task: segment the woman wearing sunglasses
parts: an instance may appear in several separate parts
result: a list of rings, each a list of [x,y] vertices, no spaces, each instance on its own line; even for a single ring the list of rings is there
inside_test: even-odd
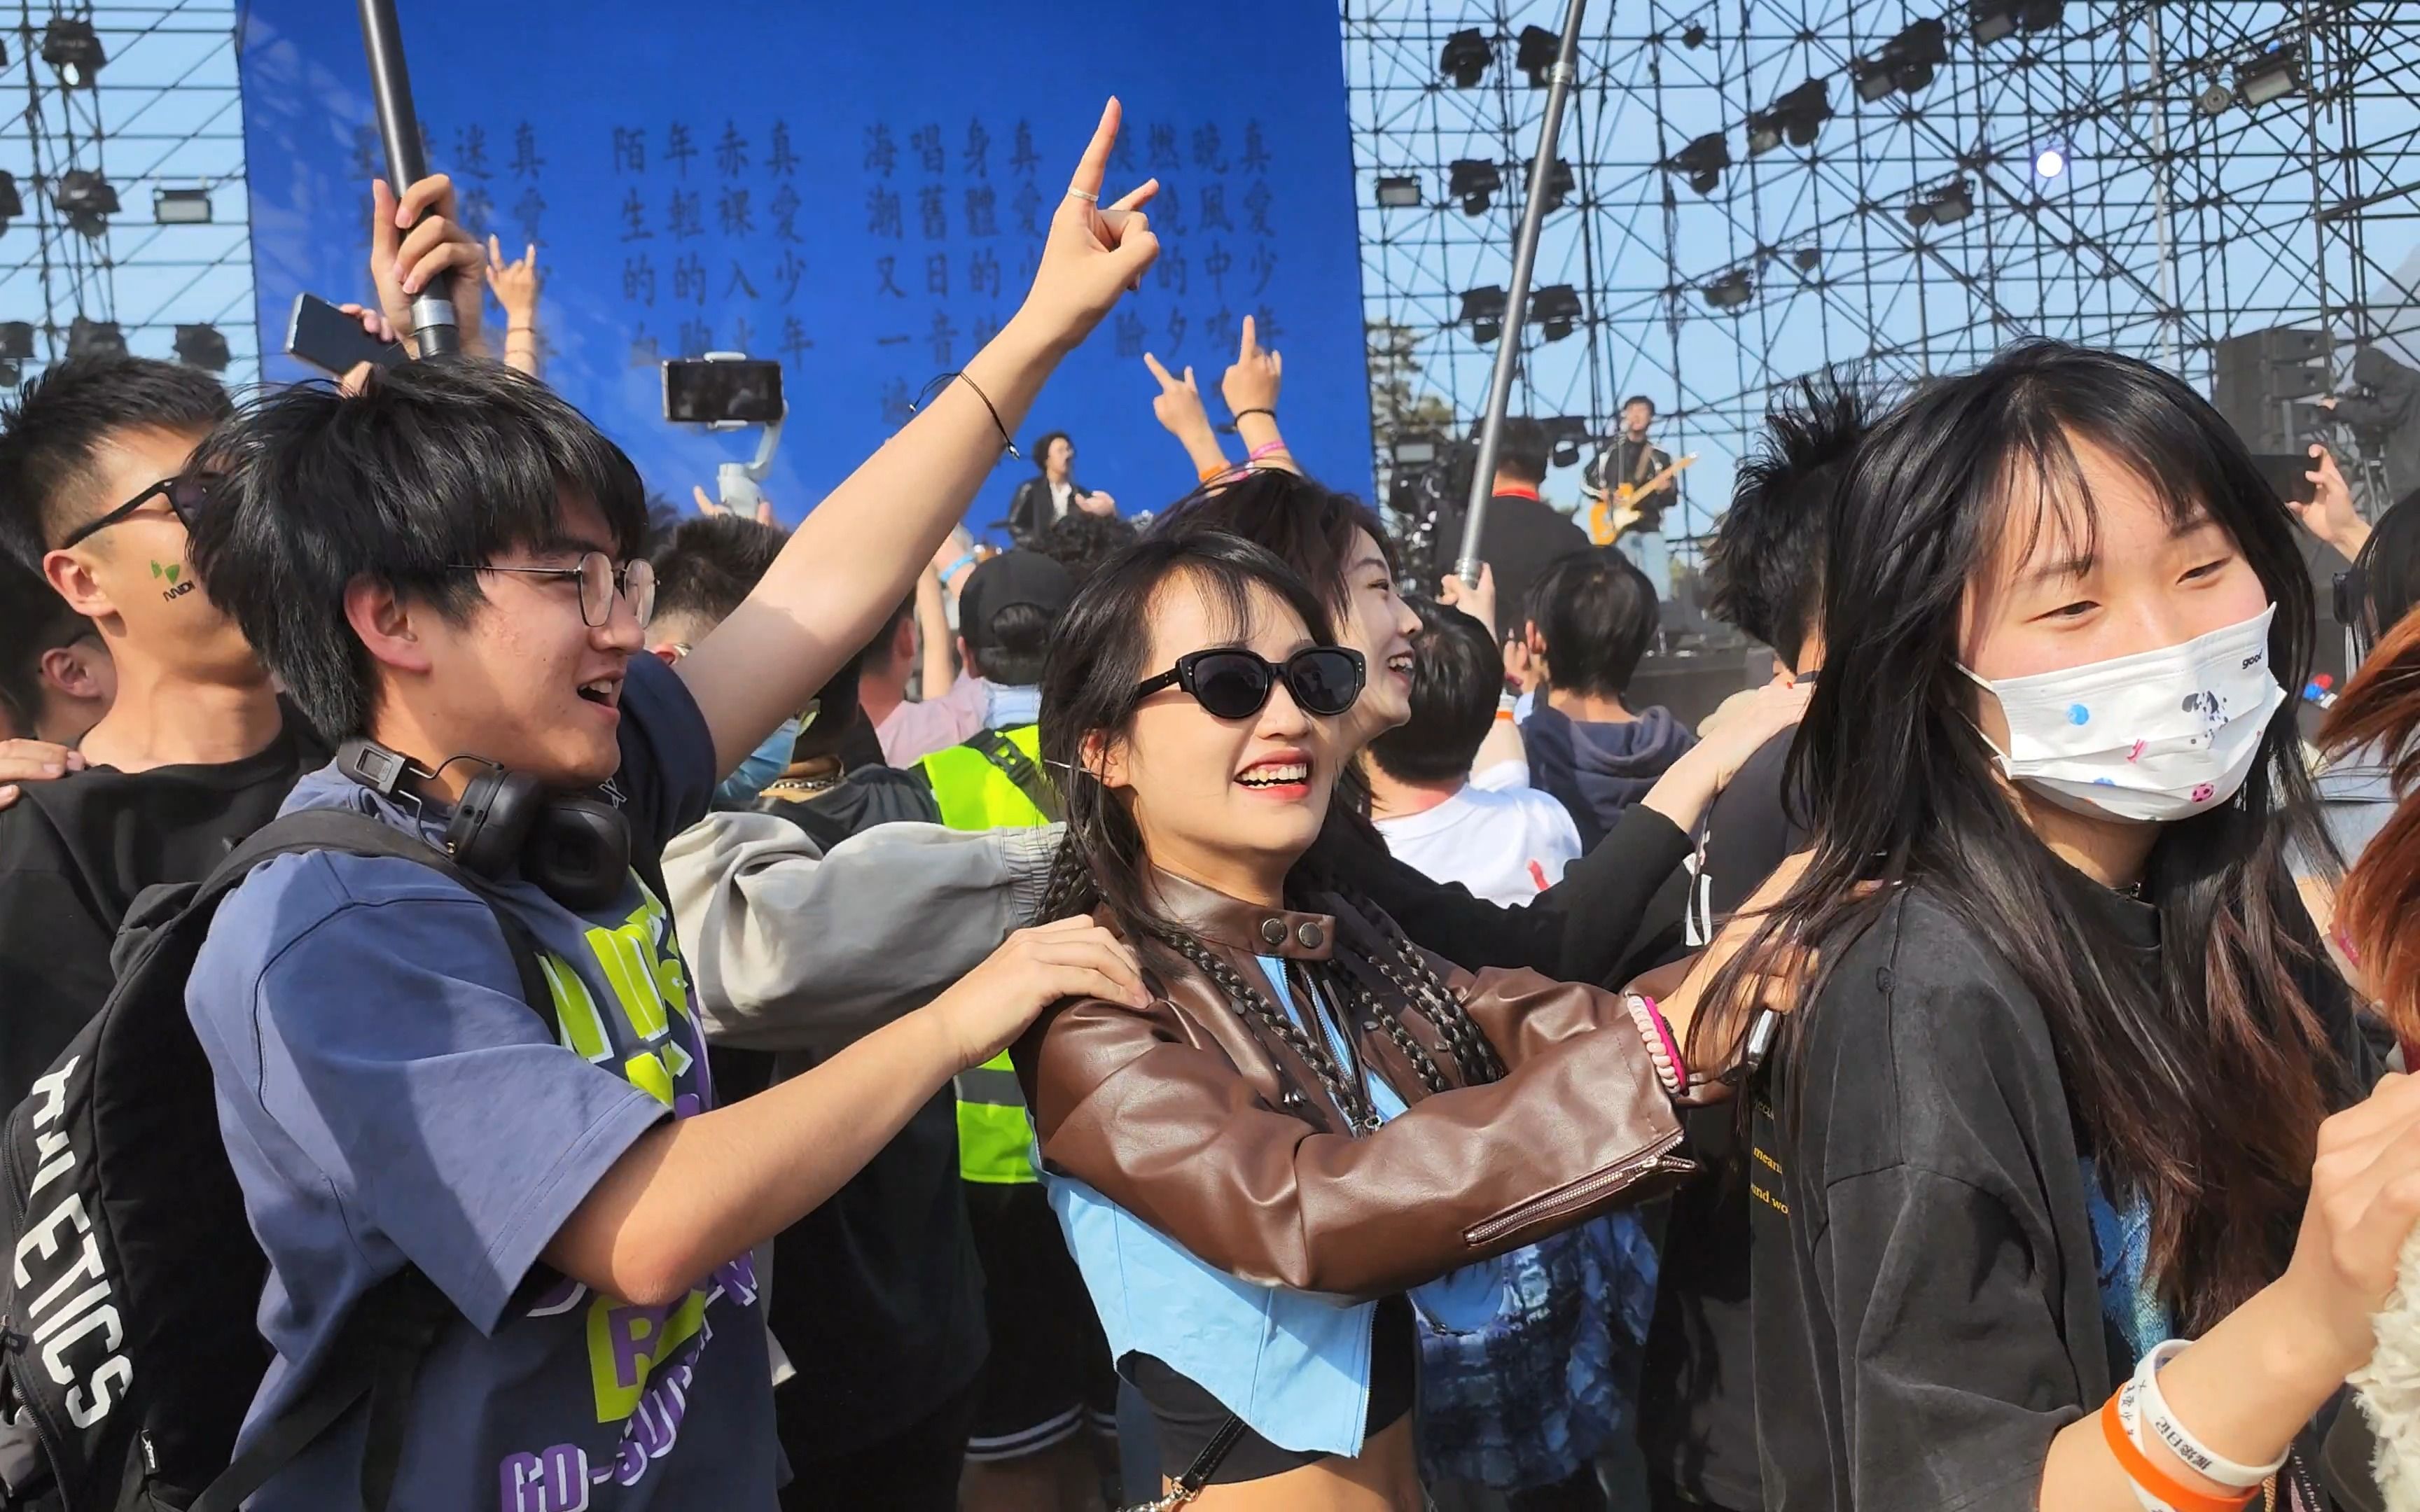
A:
[[[1326,606],[1272,553],[1232,535],[1201,532],[1147,541],[1098,571],[1063,621],[1042,690],[1043,754],[1065,778],[1069,826],[1046,914],[1089,915],[1136,947],[1156,994],[1145,1009],[1093,999],[1061,1003],[1016,1048],[1051,1196],[1123,1371],[1152,1406],[1165,1473],[1206,1484],[1200,1506],[1367,1512],[1422,1505],[1411,1435],[1416,1308],[1440,1328],[1476,1329],[1494,1318],[1505,1289],[1490,1259],[1623,1202],[1668,1190],[1680,1173],[1671,1030],[1650,1003],[1519,973],[1462,974],[1409,946],[1385,917],[1300,870],[1354,741],[1347,725],[1368,671],[1359,653],[1336,645]]]

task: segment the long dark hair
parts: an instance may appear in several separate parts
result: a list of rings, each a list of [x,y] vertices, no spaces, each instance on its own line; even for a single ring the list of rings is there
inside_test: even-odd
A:
[[[1058,774],[1065,801],[1066,828],[1042,906],[1046,920],[1085,914],[1105,918],[1151,959],[1155,949],[1171,952],[1211,980],[1245,1023],[1283,1045],[1319,1078],[1348,1119],[1375,1126],[1365,1093],[1346,1078],[1326,1046],[1306,1034],[1260,990],[1162,914],[1146,887],[1147,863],[1141,836],[1125,802],[1091,773],[1083,752],[1088,736],[1123,739],[1137,711],[1137,685],[1164,669],[1144,664],[1151,648],[1151,608],[1163,587],[1182,577],[1212,606],[1222,635],[1240,642],[1250,633],[1252,590],[1265,588],[1299,617],[1316,644],[1336,644],[1328,609],[1289,565],[1264,548],[1224,532],[1194,529],[1151,536],[1102,565],[1076,595],[1054,640],[1041,687],[1040,748],[1046,764]],[[1409,1007],[1433,1024],[1467,1085],[1501,1076],[1502,1061],[1428,963],[1376,908],[1350,894],[1342,895],[1375,936],[1350,941],[1392,990],[1382,1001],[1364,979],[1334,962],[1321,980],[1356,1007],[1355,1017],[1381,1025],[1433,1092],[1448,1088],[1442,1072],[1402,1023],[1400,1009]]]
[[[2289,841],[2324,855],[2289,700],[2270,721],[2257,766],[2230,804],[2164,827],[2146,881],[2165,940],[2154,991],[2128,973],[2120,942],[2066,900],[2059,864],[2008,798],[1975,724],[1976,691],[1959,669],[1962,609],[2011,532],[2056,530],[2088,556],[2096,516],[2073,447],[2084,440],[2129,461],[2174,521],[2206,511],[2233,536],[2273,603],[2272,667],[2287,689],[2300,688],[2312,653],[2312,594],[2285,509],[2226,423],[2178,378],[2130,358],[2042,341],[2011,347],[1975,373],[1928,385],[1876,427],[1844,473],[1823,576],[1825,667],[1791,756],[1790,789],[1803,796],[1817,840],[1809,866],[1714,990],[1717,999],[1744,995],[1747,963],[1786,943],[1809,944],[1828,962],[1878,916],[1894,886],[1917,883],[1996,949],[2044,1010],[2069,1099],[2103,1173],[2150,1205],[2150,1260],[2162,1292],[2192,1330],[2207,1326],[2274,1277],[2290,1253],[2332,1075],[2326,1038],[2292,973],[2317,948],[2284,868]],[[1805,1015],[1793,1015],[1786,1055],[1805,1042]],[[2041,510],[2010,506],[2040,489]],[[1820,980],[1802,1001],[1819,1012]],[[1738,1013],[1700,1018],[1736,1027]]]

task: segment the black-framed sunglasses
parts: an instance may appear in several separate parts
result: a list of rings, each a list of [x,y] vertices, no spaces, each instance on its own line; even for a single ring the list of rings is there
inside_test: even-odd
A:
[[[602,551],[584,552],[575,566],[558,568],[456,563],[453,571],[494,572],[578,581],[582,624],[595,628],[610,622],[613,597],[617,593],[628,601],[637,621],[644,626],[651,618],[656,594],[656,577],[651,563],[642,557],[617,565]]]
[[[165,499],[171,512],[190,532],[207,501],[208,489],[215,478],[208,474],[182,474],[155,483],[111,511],[70,532],[56,549],[70,549],[101,531],[130,518],[155,498]]]
[[[1188,694],[1207,712],[1219,718],[1241,720],[1262,711],[1276,683],[1282,678],[1298,708],[1317,717],[1338,717],[1351,708],[1365,686],[1366,664],[1360,652],[1342,647],[1311,647],[1295,653],[1282,664],[1273,663],[1252,652],[1233,647],[1205,649],[1180,656],[1171,670],[1137,685],[1136,697],[1141,699],[1172,686]]]

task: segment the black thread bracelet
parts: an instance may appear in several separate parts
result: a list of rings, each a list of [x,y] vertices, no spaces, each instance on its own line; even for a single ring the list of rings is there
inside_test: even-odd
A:
[[[1234,412],[1232,421],[1228,424],[1215,427],[1216,431],[1222,434],[1239,434],[1242,417],[1255,414],[1267,416],[1275,424],[1278,417],[1274,409],[1259,408],[1249,408]]]
[[[919,412],[941,388],[954,379],[962,381],[976,393],[989,414],[1001,438],[1004,451],[1010,457],[1022,461],[1022,457],[988,395],[971,377],[963,371],[939,374],[928,383],[909,409],[911,415]]]

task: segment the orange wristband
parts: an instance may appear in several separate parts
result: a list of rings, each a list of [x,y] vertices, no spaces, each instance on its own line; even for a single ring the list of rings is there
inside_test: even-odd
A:
[[[2252,1500],[2259,1489],[2250,1489],[2238,1495],[2223,1495],[2193,1490],[2158,1468],[2131,1439],[2124,1427],[2119,1413],[2117,1396],[2114,1393],[2100,1414],[2105,1440],[2123,1471],[2142,1490],[2179,1512],[2237,1512]]]
[[[1199,474],[1199,481],[1206,483],[1224,475],[1233,470],[1233,465],[1226,462],[1222,459],[1219,463],[1202,468]]]

